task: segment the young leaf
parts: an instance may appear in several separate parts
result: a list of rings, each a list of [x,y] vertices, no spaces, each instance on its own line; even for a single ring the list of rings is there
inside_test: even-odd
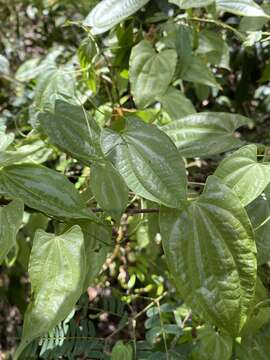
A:
[[[130,74],[131,90],[134,97],[134,100],[137,106],[142,108],[147,106],[154,102],[156,97],[164,94],[172,80],[175,71],[177,60],[177,54],[175,50],[165,50],[159,53],[155,51],[150,42],[143,40],[140,43],[133,47],[130,58],[130,68],[129,72]]]
[[[215,175],[223,180],[226,185],[234,190],[242,202],[243,206],[247,205],[257,198],[263,191],[270,182],[270,165],[258,162],[257,159],[257,149],[256,145],[252,144],[244,147],[238,150],[223,160],[215,171]]]
[[[150,0],[103,0],[92,10],[84,21],[84,25],[89,26],[92,28],[91,30],[93,34],[100,34],[106,32],[119,23],[124,20],[131,15],[136,12],[146,4]]]
[[[83,202],[78,192],[65,176],[55,171],[45,167],[33,164],[24,164],[20,165],[14,165],[6,167],[0,170],[0,193],[11,198],[19,198],[23,200],[26,205],[49,215],[64,218],[73,218],[94,220],[98,222],[99,220],[86,206]]]
[[[15,200],[3,207],[0,207],[0,264],[1,264],[11,249],[16,243],[16,236],[19,229],[21,225],[23,216],[24,208],[23,202],[20,200]]]
[[[162,130],[168,134],[174,142],[179,150],[182,156],[189,157],[204,157],[222,153],[236,147],[241,146],[242,142],[234,136],[234,132],[238,127],[250,124],[250,120],[242,115],[226,113],[204,112],[185,117],[162,127]]]
[[[123,213],[127,206],[128,202],[128,189],[122,177],[119,173],[110,162],[105,160],[105,161],[93,164],[91,167],[90,185],[94,195],[98,203],[102,208],[105,212],[112,216],[115,220],[119,221]]]
[[[91,116],[88,112],[84,111],[83,107],[79,106],[75,106],[64,101],[58,100],[55,104],[55,108],[53,112],[47,112],[39,114],[38,119],[43,130],[49,137],[51,143],[57,146],[62,150],[75,158],[80,160],[88,166],[93,161],[97,161],[104,157],[103,156],[100,146],[100,127]]]
[[[169,87],[165,94],[159,96],[155,99],[158,101],[162,104],[163,109],[167,112],[171,119],[172,120],[177,120],[183,117],[196,113],[196,109],[194,107],[192,103],[182,92],[178,90],[173,87]]]
[[[213,359],[224,360],[230,360],[232,355],[233,341],[232,337],[228,336],[228,335],[216,332],[212,327],[208,326],[201,330],[198,335],[199,343],[195,348],[192,354],[192,360],[209,360],[209,353]]]
[[[120,134],[108,129],[104,130],[101,137],[104,152],[111,160],[126,182],[129,188],[137,194],[149,200],[164,204],[170,207],[179,207],[181,200],[186,199],[186,191],[187,184],[184,164],[176,148],[167,135],[154,126],[146,124],[134,117],[130,117],[126,119],[125,128]]]
[[[83,234],[79,226],[74,226],[62,235],[56,235],[47,233],[42,230],[37,230],[33,243],[33,247],[31,253],[29,267],[29,274],[32,287],[33,298],[27,309],[24,320],[22,339],[21,343],[15,354],[15,359],[18,359],[21,353],[28,343],[53,329],[59,322],[65,319],[72,310],[80,296],[83,290],[83,286],[85,277],[85,252],[84,247]]]
[[[124,341],[118,341],[113,348],[112,353],[112,360],[132,360],[133,358],[133,351],[131,345],[127,344],[126,346],[123,342]]]
[[[269,17],[264,11],[255,1],[251,0],[239,0],[235,1],[229,0],[216,0],[216,5],[218,10],[224,11],[235,14],[241,16],[262,17]]]
[[[174,279],[177,288],[187,305],[218,327],[222,329],[233,336],[237,336],[246,321],[248,309],[255,292],[256,274],[256,249],[252,227],[246,212],[238,198],[233,191],[224,184],[215,175],[208,178],[204,192],[197,200],[182,206],[181,210],[161,209],[160,220],[162,240],[168,267]]]

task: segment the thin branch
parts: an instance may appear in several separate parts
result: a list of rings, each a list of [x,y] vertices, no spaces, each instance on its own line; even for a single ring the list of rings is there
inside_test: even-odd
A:
[[[149,213],[159,213],[159,208],[148,208],[144,209],[127,209],[125,213],[126,214],[131,215]],[[94,213],[98,213],[103,212],[105,211],[101,208],[93,208],[91,209]]]

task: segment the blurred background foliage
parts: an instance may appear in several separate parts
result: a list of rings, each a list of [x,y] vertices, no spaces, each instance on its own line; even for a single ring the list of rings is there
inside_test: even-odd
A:
[[[26,145],[35,146],[42,140],[32,128],[38,127],[36,116],[39,110],[50,108],[52,98],[47,96],[48,90],[56,97],[84,103],[85,107],[93,112],[101,125],[110,120],[112,113],[117,117],[117,111],[124,111],[133,107],[127,88],[127,78],[128,60],[132,46],[141,39],[143,28],[148,39],[163,42],[162,31],[169,31],[169,15],[174,6],[163,0],[151,1],[146,9],[117,27],[107,38],[97,38],[101,53],[96,49],[95,44],[80,23],[97,1],[83,0],[0,0],[0,128],[5,125],[15,136],[14,149]],[[130,348],[135,347],[137,359],[200,359],[212,360],[204,354],[214,346],[214,336],[208,345],[200,341],[206,332],[215,334],[213,329],[204,327],[200,319],[195,315],[179,300],[170,281],[162,252],[156,213],[123,216],[119,232],[114,233],[115,246],[96,281],[81,298],[75,311],[50,334],[29,346],[24,355],[25,359],[117,359],[117,352],[123,354],[122,359],[132,359]],[[244,140],[266,144],[270,143],[269,129],[270,119],[270,50],[269,25],[264,19],[244,18],[225,13],[222,18],[223,22],[244,33],[245,41],[240,41],[233,31],[223,29],[216,24],[197,21],[196,16],[203,19],[206,15],[204,10],[196,9],[188,23],[193,40],[192,49],[194,54],[210,65],[221,91],[193,78],[181,85],[197,111],[216,111],[237,112],[252,118],[253,123],[239,134]],[[37,228],[53,230],[60,225],[43,215],[29,210],[25,212],[24,227],[20,232],[17,246],[0,269],[0,359],[9,359],[19,341],[23,314],[29,300],[29,283],[26,271],[32,238]],[[35,154],[35,161],[65,173],[86,198],[91,198],[91,191],[88,186],[89,170],[73,159],[50,146]],[[219,160],[217,156],[207,160],[196,160],[188,165],[190,179],[198,183],[203,182]],[[168,120],[168,114],[160,114],[158,107],[141,111],[137,114],[146,122],[159,121],[165,124]],[[270,283],[270,267],[266,264],[260,268],[262,297],[266,296]],[[131,205],[152,208],[155,204],[146,203],[135,197],[130,199]],[[265,333],[264,340],[247,335],[245,342],[269,341],[268,329],[262,328]],[[269,309],[259,321],[259,330],[270,318]],[[268,12],[270,4],[260,2]],[[200,186],[195,184],[193,191],[200,191]],[[133,36],[134,25],[140,30]],[[261,359],[254,352],[252,359]]]

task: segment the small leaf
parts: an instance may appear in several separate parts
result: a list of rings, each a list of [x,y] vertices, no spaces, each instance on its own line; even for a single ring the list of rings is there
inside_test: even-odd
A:
[[[223,11],[235,14],[241,16],[262,17],[268,17],[268,16],[264,11],[255,1],[251,0],[239,0],[235,1],[229,0],[216,0],[216,3],[217,9]]]
[[[244,206],[249,204],[259,196],[270,182],[270,165],[258,162],[257,159],[257,147],[253,143],[252,145],[248,145],[236,151],[222,161],[215,172],[215,175],[223,180],[226,185],[235,191]]]
[[[14,133],[6,134],[6,126],[1,124],[0,127],[0,151],[3,151],[7,149],[9,145],[13,142],[14,138]]]
[[[19,198],[23,200],[25,204],[32,208],[40,211],[52,216],[63,218],[69,218],[88,219],[99,222],[99,220],[86,206],[82,201],[79,193],[68,179],[63,175],[55,171],[45,167],[33,164],[23,164],[21,165],[14,165],[6,167],[0,170],[0,193],[12,198]]]
[[[150,42],[143,40],[132,49],[130,60],[130,68],[129,70],[131,86],[131,90],[134,97],[134,100],[137,106],[143,108],[153,103],[156,97],[164,94],[172,80],[175,71],[177,60],[177,54],[175,50],[165,50],[159,53],[155,51]]]
[[[162,241],[168,266],[173,277],[177,288],[187,305],[215,325],[233,336],[238,335],[246,320],[249,307],[255,293],[256,275],[256,249],[252,227],[246,212],[238,198],[233,191],[224,184],[215,175],[208,178],[204,192],[197,200],[182,205],[181,210],[163,208],[160,215]]]
[[[102,144],[104,152],[113,163],[122,176],[129,188],[137,194],[149,200],[165,204],[170,207],[179,207],[181,200],[186,199],[186,188],[187,184],[186,179],[185,168],[182,159],[174,145],[168,137],[161,131],[153,125],[146,124],[134,117],[128,117],[126,121],[124,130],[120,133],[107,129],[102,132]]]
[[[88,112],[84,111],[83,107],[79,106],[75,106],[64,101],[58,100],[55,104],[55,108],[53,112],[40,113],[38,119],[43,130],[49,137],[51,143],[57,146],[62,150],[77,159],[82,161],[84,164],[89,165],[93,161],[97,161],[104,157],[103,156],[100,146],[100,127],[91,116]]]
[[[83,23],[87,26],[90,26],[93,34],[100,34],[106,32],[119,23],[124,20],[131,15],[136,12],[146,4],[150,0],[137,0],[133,1],[127,0],[103,0],[93,9],[91,11]]]
[[[221,153],[232,149],[236,147],[241,146],[242,142],[234,136],[234,132],[238,127],[250,124],[249,119],[241,115],[226,113],[204,112],[185,117],[162,127],[162,130],[168,134],[174,142],[179,150],[182,156],[189,157],[204,157]]]
[[[18,359],[21,353],[28,343],[34,339],[52,330],[58,323],[66,318],[72,310],[80,296],[82,292],[85,275],[85,255],[83,238],[83,234],[79,226],[74,226],[65,233],[59,236],[47,233],[42,230],[37,230],[33,243],[33,247],[31,253],[29,267],[29,273],[32,289],[33,296],[30,304],[27,309],[24,320],[22,339],[21,343],[15,354],[15,359]]]
[[[19,229],[22,223],[24,208],[23,202],[20,200],[14,200],[6,206],[0,208],[0,264],[1,264],[11,249],[16,243],[16,236]]]
[[[172,87],[169,87],[165,94],[162,95],[157,97],[156,100],[160,102],[162,105],[163,109],[167,112],[171,119],[172,120],[177,120],[188,115],[196,113],[196,111],[191,101],[180,91]]]
[[[112,360],[132,360],[133,358],[133,351],[131,345],[127,344],[126,346],[123,342],[124,341],[118,341],[113,348],[112,353]]]
[[[128,189],[122,177],[109,161],[105,161],[96,163],[91,166],[91,170],[90,185],[94,195],[98,203],[102,208],[105,212],[112,216],[115,220],[119,221],[123,213],[127,206],[128,202]]]

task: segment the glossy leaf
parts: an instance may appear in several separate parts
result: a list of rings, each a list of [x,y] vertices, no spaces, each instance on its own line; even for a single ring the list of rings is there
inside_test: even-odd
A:
[[[256,274],[256,249],[253,230],[246,212],[238,198],[233,191],[224,184],[216,176],[210,176],[207,181],[203,194],[196,200],[181,206],[181,210],[162,209],[160,216],[161,232],[163,245],[168,266],[173,277],[177,288],[186,303],[196,312],[217,326],[233,336],[238,335],[246,320],[249,306],[255,292]]]
[[[24,164],[22,165],[14,165],[6,167],[0,170],[0,193],[12,198],[19,198],[23,200],[25,204],[32,208],[40,211],[52,216],[63,218],[68,218],[89,219],[94,221],[98,221],[98,219],[86,206],[83,202],[78,192],[65,176],[55,171],[45,167],[33,164]]]
[[[264,11],[255,1],[251,0],[239,0],[235,1],[229,0],[216,0],[216,5],[218,10],[229,12],[240,16],[263,17],[268,17],[268,16]]]
[[[162,127],[162,130],[168,134],[174,142],[182,155],[186,157],[204,157],[221,153],[232,149],[233,148],[241,146],[242,142],[234,136],[234,133],[237,128],[249,124],[250,120],[242,115],[225,113],[205,112],[185,117]]]
[[[1,264],[9,252],[16,243],[16,236],[19,229],[22,223],[24,208],[23,202],[20,200],[15,200],[3,207],[0,207],[0,264]]]
[[[102,162],[96,163],[91,166],[91,173],[90,182],[91,188],[96,199],[98,203],[105,212],[110,215],[116,220],[119,221],[123,213],[127,206],[128,202],[128,189],[122,177],[119,173],[109,161],[104,161]]]
[[[72,310],[80,296],[83,290],[83,286],[85,277],[85,252],[84,247],[83,234],[79,226],[75,226],[61,235],[56,235],[47,233],[42,230],[37,230],[33,243],[33,247],[31,253],[29,267],[29,274],[33,293],[32,300],[27,309],[24,320],[22,339],[21,343],[15,355],[16,360],[27,344],[32,340],[43,335],[51,330],[61,321],[65,319]]]
[[[100,146],[100,127],[91,116],[90,114],[83,109],[83,107],[70,104],[64,101],[58,100],[56,102],[54,112],[49,112],[41,113],[38,118],[43,131],[49,136],[50,142],[57,146],[62,150],[75,158],[80,160],[88,166],[93,161],[97,161],[103,157]]]
[[[39,144],[27,145],[22,146],[16,150],[12,150],[0,151],[0,166],[2,167],[10,165],[21,162],[27,160],[27,158],[42,149],[42,147],[41,143],[37,143]]]
[[[192,360],[209,360],[209,353],[213,359],[224,360],[231,360],[233,344],[233,340],[232,337],[225,334],[219,333],[209,326],[207,326],[199,332],[198,337],[199,343],[196,347],[192,354]]]
[[[150,42],[143,40],[132,49],[130,60],[130,66],[129,73],[131,85],[131,89],[136,105],[142,108],[154,102],[157,96],[163,95],[166,91],[173,78],[177,61],[177,55],[175,50],[165,50],[159,53],[155,51]]]
[[[180,8],[185,9],[194,8],[207,6],[213,3],[216,0],[169,0],[169,2],[178,5]]]
[[[0,125],[0,151],[3,151],[7,149],[9,145],[13,142],[14,138],[14,133],[6,134],[6,126],[4,125]]]
[[[243,205],[246,206],[259,196],[270,182],[270,165],[257,161],[257,146],[253,144],[244,147],[238,150],[223,160],[219,165],[215,173],[215,175],[223,180],[229,187],[233,189],[240,199]]]
[[[157,97],[156,100],[157,100],[161,103],[163,108],[168,114],[172,120],[176,120],[191,114],[196,113],[196,111],[191,101],[180,91],[172,87],[169,87],[165,94],[162,95]]]
[[[146,4],[150,0],[103,0],[93,9],[91,11],[83,23],[87,26],[90,26],[93,34],[100,34],[105,32],[109,30],[116,25],[137,11]]]
[[[102,132],[102,144],[104,152],[111,160],[126,182],[129,188],[137,194],[149,200],[164,204],[170,207],[179,207],[181,200],[186,199],[186,177],[184,164],[176,148],[167,135],[154,126],[146,124],[134,117],[126,119],[125,129],[120,133],[107,129]]]

